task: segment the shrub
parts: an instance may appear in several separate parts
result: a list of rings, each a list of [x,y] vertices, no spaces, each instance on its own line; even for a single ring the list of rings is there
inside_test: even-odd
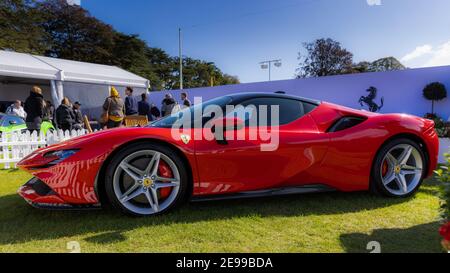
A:
[[[449,222],[450,220],[450,170],[449,172],[450,166],[450,154],[445,154],[446,162],[447,162],[445,166],[441,166],[439,170],[436,171],[438,178],[442,183],[441,188],[443,203],[442,210],[443,208],[443,218],[448,220]]]
[[[447,96],[447,92],[446,88],[443,84],[438,82],[434,82],[434,83],[429,84],[424,88],[423,93],[424,98],[425,98],[432,101],[432,114],[434,114],[434,105],[435,101],[439,101],[445,99]]]
[[[444,220],[444,225],[440,228],[440,233],[443,238],[442,245],[447,251],[450,251],[450,170],[449,172],[450,164],[450,154],[445,154],[447,164],[436,171],[438,178],[442,183],[441,188],[441,195],[443,200],[442,211],[442,216]]]
[[[445,121],[441,118],[434,114],[429,113],[425,115],[425,118],[432,120],[435,122],[435,128],[440,138],[449,137],[449,128]]]

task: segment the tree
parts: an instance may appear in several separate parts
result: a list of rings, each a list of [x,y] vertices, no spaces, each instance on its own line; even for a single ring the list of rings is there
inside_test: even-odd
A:
[[[178,72],[178,59],[174,58],[170,56],[163,50],[159,48],[146,48],[146,59],[149,64],[151,72],[150,81],[152,86],[152,90],[170,90],[174,88],[175,84],[179,81]]]
[[[327,39],[319,39],[311,43],[305,43],[304,46],[307,52],[306,57],[299,53],[300,66],[298,70],[298,78],[311,77],[318,77],[350,73],[353,62],[353,54],[341,47],[340,43],[329,38]]]
[[[115,32],[114,34],[112,51],[110,52],[111,56],[111,64],[118,66],[124,69],[148,79],[151,80],[152,74],[151,66],[147,59],[147,52],[148,48],[146,44],[143,40],[139,39],[137,35],[127,35],[119,32]]]
[[[118,66],[150,80],[153,90],[165,90],[179,88],[178,65],[178,58],[169,56],[163,49],[149,47],[138,35],[129,35],[116,31],[110,26],[91,16],[88,11],[79,6],[73,5],[68,5],[66,0],[0,0],[0,49],[7,49],[22,52],[28,52],[72,60]],[[226,75],[213,63],[187,58],[183,61],[185,65],[185,86],[189,88],[238,83],[237,77]]]
[[[103,23],[90,15],[88,11],[77,5],[70,5],[64,0],[48,0],[37,5],[38,9],[44,18],[42,26],[47,34],[46,41],[51,47],[45,52],[47,56],[95,63],[108,64],[112,64],[115,33],[111,26]]]
[[[392,57],[385,57],[387,58],[382,58],[377,60],[373,62],[369,65],[368,70],[370,72],[381,72],[388,71],[403,70],[407,68],[399,61],[396,58]]]
[[[423,93],[424,98],[425,98],[432,101],[432,110],[431,114],[435,115],[434,114],[434,105],[435,101],[439,101],[445,99],[447,96],[447,92],[446,88],[443,84],[438,82],[434,82],[434,83],[429,84],[424,88]]]
[[[45,37],[45,31],[40,26],[42,19],[41,14],[37,10],[32,7],[36,4],[35,0],[2,0],[0,3],[0,49],[5,50],[11,50],[19,52],[38,54],[44,53],[47,47],[44,37]]]

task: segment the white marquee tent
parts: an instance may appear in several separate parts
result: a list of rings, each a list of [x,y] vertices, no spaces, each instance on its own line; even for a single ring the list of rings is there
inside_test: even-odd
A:
[[[149,84],[148,80],[117,67],[59,59],[6,51],[0,51],[0,102],[6,103],[19,99],[24,101],[28,95],[32,85],[38,85],[43,89],[45,98],[52,101],[55,105],[59,105],[63,97],[66,96],[73,101],[80,101],[83,105],[83,109],[91,118],[97,118],[100,113],[100,107],[104,100],[108,95],[110,86],[115,86],[124,96],[124,90],[126,86],[132,86],[135,90],[135,95],[138,95],[148,90]]]

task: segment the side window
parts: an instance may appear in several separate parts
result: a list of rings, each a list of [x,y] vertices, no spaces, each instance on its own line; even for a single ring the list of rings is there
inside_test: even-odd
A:
[[[246,101],[241,104],[246,109],[245,113],[245,122],[248,127],[252,118],[258,118],[258,125],[270,125],[272,122],[272,106],[278,106],[279,112],[279,125],[285,125],[290,123],[296,120],[301,117],[305,114],[304,106],[302,102],[298,100],[281,98],[258,98],[252,99]],[[259,110],[261,106],[266,106],[267,112],[267,123],[261,120],[261,117],[259,117]],[[243,113],[239,113],[243,108],[238,108],[232,113],[228,113],[227,116],[236,116],[243,117]]]
[[[304,115],[305,115],[311,112],[317,108],[317,105],[311,103],[305,102],[303,102],[304,111]]]

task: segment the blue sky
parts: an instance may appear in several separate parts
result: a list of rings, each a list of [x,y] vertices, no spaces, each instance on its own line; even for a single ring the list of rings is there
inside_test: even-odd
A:
[[[268,79],[268,72],[260,69],[259,62],[268,59],[279,58],[283,60],[283,66],[273,70],[272,79],[277,80],[293,78],[298,65],[297,56],[303,42],[307,42],[322,37],[329,37],[341,42],[343,46],[354,53],[355,61],[367,60],[372,61],[380,57],[395,56],[410,67],[436,66],[450,64],[450,1],[445,0],[247,0],[82,0],[82,6],[90,11],[92,15],[114,26],[117,30],[130,34],[138,34],[152,46],[162,48],[172,55],[178,55],[178,27],[182,27],[184,35],[184,55],[215,62],[224,72],[238,76],[242,82],[264,81]],[[368,5],[379,1],[382,5]]]

